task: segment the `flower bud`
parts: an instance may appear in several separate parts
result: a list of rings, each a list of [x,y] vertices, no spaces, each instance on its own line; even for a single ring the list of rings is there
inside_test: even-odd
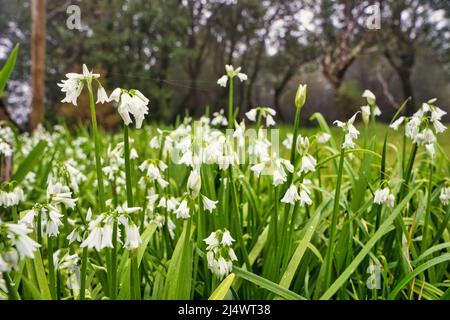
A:
[[[365,90],[363,93],[362,97],[367,99],[367,101],[371,106],[375,104],[376,100],[376,98],[374,94],[369,90]]]
[[[192,170],[187,182],[187,187],[190,194],[193,198],[197,197],[200,191],[201,187],[201,178],[197,171],[196,170]]]
[[[295,98],[295,104],[298,109],[301,109],[304,105],[306,100],[307,90],[307,85],[299,85]]]
[[[300,135],[298,135],[296,143],[296,148],[300,155],[305,155],[308,151],[310,144],[308,137],[303,137]]]

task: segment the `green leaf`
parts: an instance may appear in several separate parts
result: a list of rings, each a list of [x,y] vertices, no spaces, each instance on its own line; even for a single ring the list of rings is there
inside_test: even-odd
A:
[[[37,164],[42,161],[42,156],[43,156],[47,146],[47,141],[41,140],[21,163],[16,171],[13,176],[12,180],[19,182],[21,182],[25,177],[33,168]]]
[[[43,300],[40,290],[34,285],[31,281],[24,277],[23,280],[24,287],[30,292],[33,299],[36,300]]]
[[[396,297],[403,287],[415,277],[424,271],[433,266],[443,262],[450,261],[450,254],[447,253],[440,256],[432,259],[421,265],[415,269],[400,281],[396,286],[391,292],[387,298],[391,300],[396,298]]]
[[[284,288],[289,288],[298,267],[304,255],[318,224],[320,220],[320,216],[321,210],[317,210],[315,214],[304,228],[305,232],[292,257],[289,263],[285,272],[282,277],[280,282],[280,286]]]
[[[45,271],[40,252],[41,251],[37,250],[35,252],[34,262],[34,266],[37,279],[41,293],[41,295],[42,299],[46,300],[50,300],[52,299],[50,291],[48,284],[48,280]]]
[[[235,274],[231,273],[225,278],[211,295],[208,300],[224,300],[235,278]]]
[[[138,266],[140,266],[144,254],[150,240],[155,232],[157,228],[157,225],[153,223],[153,224],[148,225],[146,229],[144,231],[141,237],[142,241],[139,247],[138,248],[138,254],[137,252],[138,258]]]
[[[164,293],[165,299],[172,300],[183,300],[190,299],[192,276],[192,266],[193,258],[192,247],[190,241],[191,233],[188,237],[186,235],[188,227],[187,226],[190,221],[185,221],[183,231],[176,245],[171,259],[169,263],[165,285],[165,289]]]
[[[391,225],[409,201],[412,197],[419,189],[421,185],[420,184],[408,193],[408,194],[402,201],[393,211],[373,236],[366,244],[338,278],[319,299],[323,300],[327,300],[331,298],[337,291],[348,279],[376,243],[379,240],[390,230]]]
[[[237,267],[233,267],[233,271],[237,277],[244,279],[269,291],[288,300],[308,300],[294,292],[282,287],[279,285],[271,281],[240,268]]]
[[[18,43],[12,51],[10,55],[0,72],[0,97],[2,97],[2,95],[6,86],[8,80],[14,68],[17,58],[19,46],[19,44]]]

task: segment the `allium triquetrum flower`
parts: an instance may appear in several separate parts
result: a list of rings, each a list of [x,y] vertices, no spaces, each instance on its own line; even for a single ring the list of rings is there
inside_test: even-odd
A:
[[[223,87],[226,87],[228,79],[231,79],[237,76],[241,82],[246,81],[248,78],[246,74],[240,72],[241,68],[241,67],[236,68],[236,69],[231,65],[226,65],[226,72],[227,74],[218,79],[217,84],[218,84]]]
[[[116,101],[118,104],[118,111],[124,122],[127,126],[133,122],[130,115],[133,115],[137,129],[141,128],[143,121],[145,117],[148,113],[148,107],[149,99],[144,96],[140,91],[135,89],[127,90],[120,88],[116,88],[111,94],[108,101]]]
[[[63,80],[57,84],[60,88],[61,86],[61,91],[66,94],[65,98],[60,102],[67,103],[71,103],[76,106],[77,104],[77,99],[80,95],[86,81],[91,81],[100,77],[100,75],[88,70],[87,66],[83,63],[83,74],[73,73],[66,73],[67,80]],[[98,101],[105,101],[103,98],[104,89],[100,90],[101,86],[99,82],[99,94]]]

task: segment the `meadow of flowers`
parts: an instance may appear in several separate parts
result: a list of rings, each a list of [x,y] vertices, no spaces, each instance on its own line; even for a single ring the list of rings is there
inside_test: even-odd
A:
[[[336,120],[334,125],[339,131],[330,128],[320,114],[314,114],[310,120],[319,126],[314,131],[303,135],[300,113],[307,106],[307,85],[300,85],[292,105],[296,112],[294,124],[285,135],[280,133],[275,122],[276,111],[268,107],[253,108],[239,121],[233,99],[233,81],[245,82],[248,78],[240,69],[226,66],[226,74],[216,82],[229,92],[228,109],[195,119],[186,117],[173,126],[157,127],[151,124],[151,101],[139,90],[119,88],[109,93],[99,83],[100,76],[84,66],[81,74],[69,73],[60,84],[63,100],[77,108],[90,108],[92,122],[71,131],[61,124],[47,130],[41,127],[31,134],[20,134],[5,122],[0,127],[1,170],[3,177],[0,194],[0,299],[11,299],[352,299],[450,299],[450,204],[449,157],[436,139],[447,134],[441,120],[445,113],[434,98],[425,102],[412,117],[401,116],[404,105],[400,107],[385,134],[377,132],[376,119],[380,112],[375,96],[368,89],[362,94],[368,103],[349,119]],[[124,125],[119,134],[106,133],[97,127],[96,111],[106,101],[115,101]],[[89,91],[90,105],[77,105],[77,98],[83,90]]]

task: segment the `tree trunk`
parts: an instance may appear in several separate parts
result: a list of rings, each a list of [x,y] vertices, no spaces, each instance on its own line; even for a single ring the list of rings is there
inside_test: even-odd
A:
[[[46,4],[46,0],[32,0],[32,27],[31,64],[32,92],[32,108],[30,122],[30,129],[33,130],[44,120],[44,106],[45,84],[45,51],[46,43],[45,45],[46,25],[46,14],[45,10]]]
[[[408,71],[399,72],[398,74],[401,82],[404,97],[405,101],[409,96],[411,98],[410,101],[406,104],[405,109],[405,114],[406,116],[410,116],[414,113],[415,109],[415,101],[413,93],[413,90],[411,82],[411,73],[408,69]]]

